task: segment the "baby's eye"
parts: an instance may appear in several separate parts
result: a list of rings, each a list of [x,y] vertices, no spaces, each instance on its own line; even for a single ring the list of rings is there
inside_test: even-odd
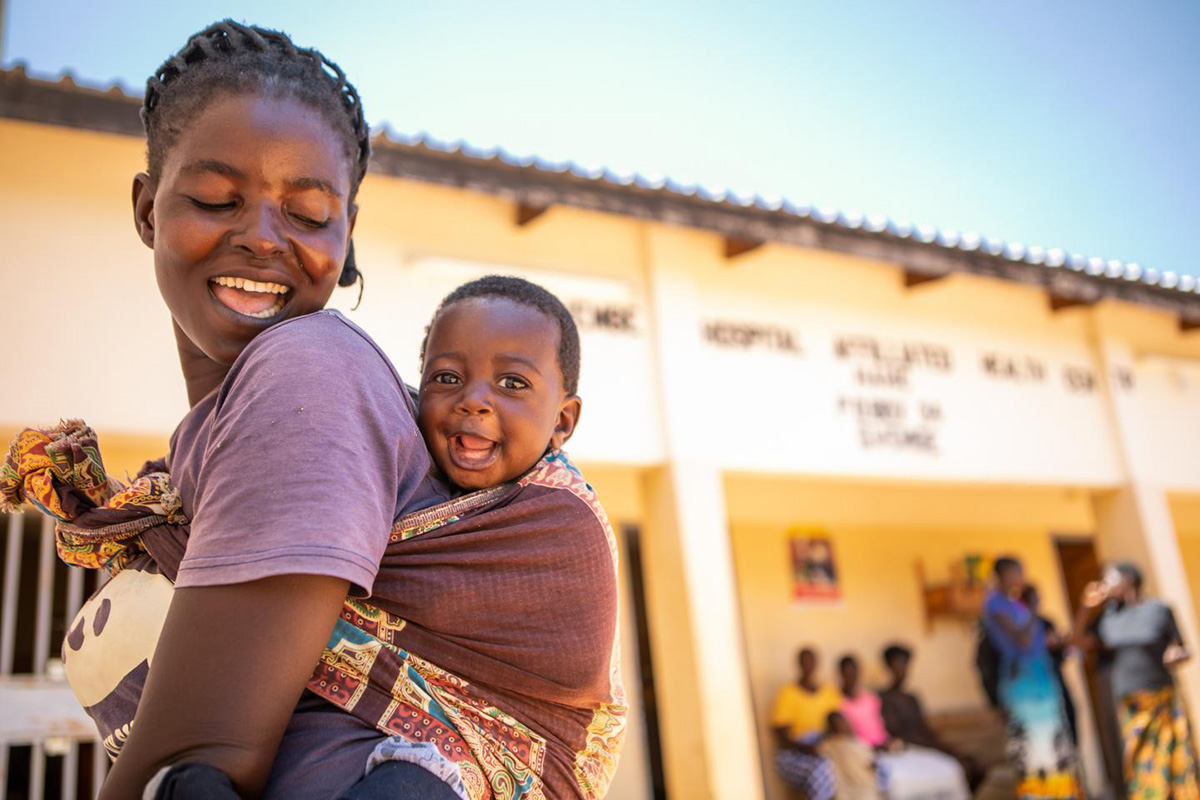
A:
[[[447,385],[456,385],[461,383],[461,379],[453,373],[449,372],[440,372],[434,374],[431,378],[431,382]]]
[[[505,376],[500,379],[499,384],[502,388],[509,390],[521,390],[529,387],[529,383],[523,379],[515,376]]]

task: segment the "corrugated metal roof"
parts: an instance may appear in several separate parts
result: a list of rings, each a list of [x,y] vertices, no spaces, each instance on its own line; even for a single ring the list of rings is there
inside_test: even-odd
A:
[[[515,154],[500,147],[479,147],[463,140],[443,141],[422,132],[412,134],[396,132],[386,122],[377,126],[373,142],[378,146],[419,151],[524,171],[563,177],[616,189],[681,198],[726,210],[749,209],[774,216],[803,220],[826,226],[963,253],[981,253],[1050,270],[1064,270],[1103,280],[1126,282],[1189,295],[1200,295],[1200,282],[1191,275],[1142,267],[1139,263],[1105,259],[1064,250],[990,238],[979,234],[915,224],[878,215],[868,215],[797,203],[783,197],[740,193],[728,188],[716,189],[653,174],[617,171],[601,165],[589,165],[570,160],[552,161],[536,155]],[[130,102],[140,102],[125,85],[115,81],[103,87],[78,82],[69,70],[51,78],[30,77],[20,63],[11,69],[0,71],[0,77],[52,85],[77,92]]]
[[[1200,294],[1200,284],[1193,276],[1143,267],[1138,263],[1104,259],[1064,250],[989,238],[978,234],[915,224],[878,215],[865,216],[859,213],[795,203],[784,197],[741,194],[731,189],[714,189],[665,177],[634,172],[617,172],[601,165],[585,165],[571,160],[550,161],[535,155],[518,155],[499,147],[481,148],[463,140],[443,141],[422,132],[411,134],[394,132],[386,123],[379,127],[375,142],[406,148],[418,148],[479,161],[498,162],[511,167],[574,177],[582,180],[690,198],[729,208],[751,208],[813,221],[850,230],[862,231],[965,252],[980,252],[1051,269],[1064,269],[1097,277],[1124,280],[1176,291]]]

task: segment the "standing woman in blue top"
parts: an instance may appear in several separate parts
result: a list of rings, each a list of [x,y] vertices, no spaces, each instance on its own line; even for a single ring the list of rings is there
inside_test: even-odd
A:
[[[1114,696],[1119,704],[1128,800],[1190,800],[1200,797],[1196,753],[1188,718],[1171,669],[1189,658],[1172,611],[1165,603],[1142,595],[1142,572],[1133,564],[1121,563],[1108,569],[1103,580],[1086,586],[1074,629],[1075,642],[1082,647],[1099,647],[1108,666]]]
[[[1021,600],[1025,582],[1022,564],[1014,558],[1002,557],[995,561],[995,583],[986,598],[982,622],[987,635],[1000,657],[999,698],[1008,723],[1008,756],[1018,774],[1017,794],[1021,799],[1081,798],[1075,752],[1070,740],[1061,699],[1061,693],[1047,646],[1044,629],[1036,616]]]

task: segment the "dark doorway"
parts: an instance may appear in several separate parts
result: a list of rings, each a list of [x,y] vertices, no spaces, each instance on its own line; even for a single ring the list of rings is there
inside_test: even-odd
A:
[[[1105,762],[1105,772],[1114,797],[1121,800],[1125,799],[1121,743],[1115,708],[1107,676],[1099,666],[1096,652],[1088,652],[1083,660],[1089,698]],[[1072,624],[1086,584],[1100,577],[1100,565],[1093,541],[1088,538],[1055,538],[1055,543],[1066,590],[1070,615],[1067,624]]]
[[[666,800],[666,785],[662,754],[658,711],[646,605],[645,578],[641,550],[641,530],[638,525],[626,524],[621,526],[637,643],[638,677],[626,675],[626,682],[639,679],[645,726],[652,796],[657,800]]]

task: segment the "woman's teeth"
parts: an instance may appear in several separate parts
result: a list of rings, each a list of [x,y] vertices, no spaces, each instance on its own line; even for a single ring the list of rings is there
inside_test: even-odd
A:
[[[250,292],[280,294],[284,294],[289,291],[288,287],[273,282],[261,282],[240,278],[222,276],[211,279],[213,283]]]
[[[268,319],[281,312],[287,301],[289,288],[278,283],[257,281],[236,277],[220,276],[211,279],[212,291],[217,300],[230,309],[244,316],[255,319]]]
[[[260,312],[250,313],[244,315],[254,318],[263,319],[271,318],[280,312],[283,308],[286,302],[284,297],[280,296],[274,304],[268,309]]]

